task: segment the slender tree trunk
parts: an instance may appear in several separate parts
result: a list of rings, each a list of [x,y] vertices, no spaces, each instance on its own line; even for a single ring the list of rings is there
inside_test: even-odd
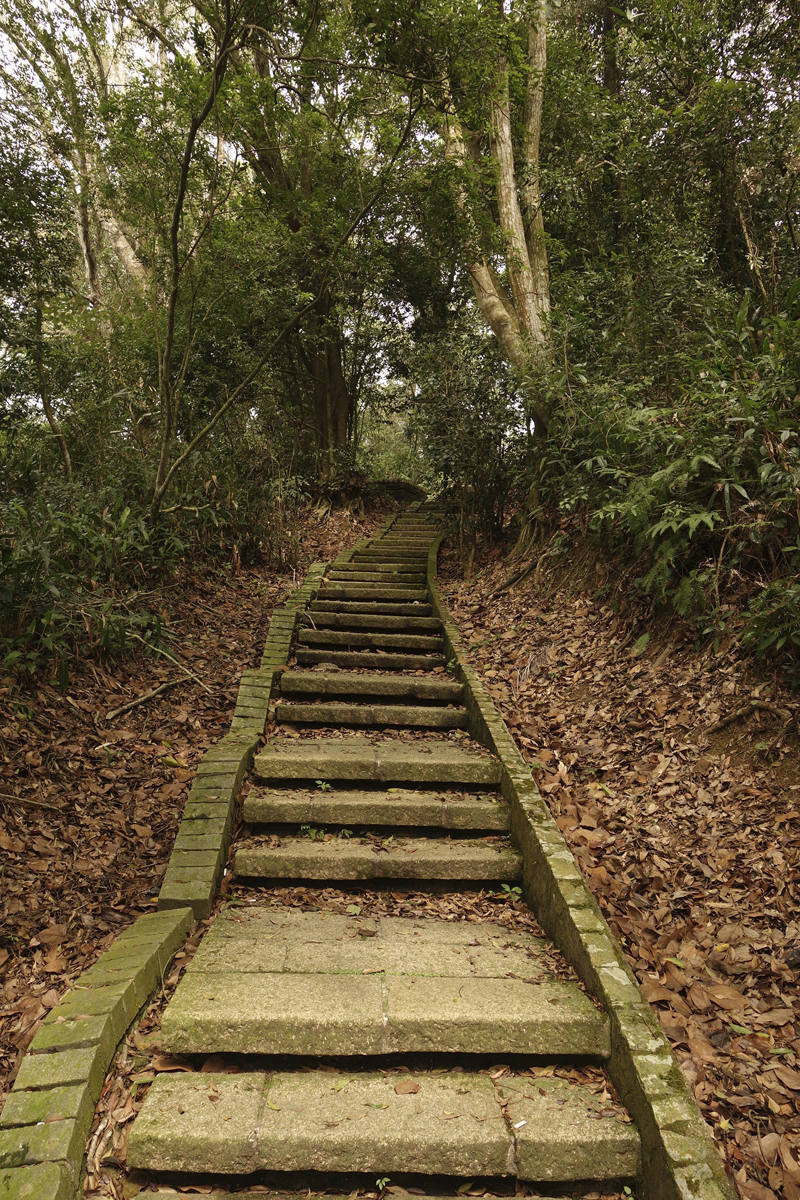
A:
[[[89,195],[90,189],[88,167],[85,157],[82,153],[78,164],[79,172],[79,190],[75,210],[77,234],[82,253],[90,301],[95,306],[101,305],[103,297],[98,274],[97,262],[93,244],[90,222]]]
[[[491,110],[490,150],[497,167],[496,198],[499,224],[505,240],[505,257],[510,295],[487,258],[469,264],[469,272],[478,305],[507,358],[519,371],[525,381],[529,408],[539,432],[546,432],[549,414],[536,380],[537,371],[550,360],[550,346],[547,320],[550,310],[549,271],[541,202],[539,156],[547,38],[545,0],[538,0],[528,29],[528,76],[524,117],[524,140],[519,168],[516,160],[512,136],[508,63],[503,55],[498,56]],[[466,139],[456,112],[450,110],[445,125],[446,155],[464,167],[477,167],[478,149],[476,139]],[[467,209],[463,190],[458,200],[463,212]]]
[[[47,375],[44,362],[42,338],[43,312],[41,291],[37,282],[36,291],[35,328],[35,352],[40,396],[46,417],[59,446],[64,465],[65,474],[69,479],[72,475],[72,466],[70,453],[65,436],[53,409],[47,381]]]

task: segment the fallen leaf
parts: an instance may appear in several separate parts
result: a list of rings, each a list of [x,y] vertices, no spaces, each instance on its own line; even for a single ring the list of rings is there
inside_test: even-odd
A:
[[[214,1054],[207,1057],[204,1061],[201,1067],[201,1073],[219,1073],[223,1071],[225,1066],[225,1061],[222,1055]]]
[[[172,1072],[179,1071],[193,1073],[194,1069],[187,1059],[179,1055],[174,1055],[166,1053],[160,1053],[153,1056],[151,1060],[151,1065],[152,1069],[158,1072]]]
[[[399,1095],[414,1094],[420,1092],[420,1084],[409,1077],[405,1077],[398,1082],[394,1088],[395,1093]]]

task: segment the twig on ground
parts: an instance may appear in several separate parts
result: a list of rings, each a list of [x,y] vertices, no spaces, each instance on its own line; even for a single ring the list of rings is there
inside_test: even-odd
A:
[[[6,800],[36,806],[56,812],[61,812],[62,810],[56,806],[51,805],[32,797],[27,797],[17,796],[7,793],[0,793],[0,800]]]
[[[179,678],[164,683],[156,688],[151,690],[115,709],[108,712],[105,720],[110,721],[139,705],[157,696],[165,691],[183,681]]]
[[[212,690],[195,674],[187,668],[182,665],[179,660],[163,649],[149,643],[137,634],[133,633],[128,635],[146,646],[150,649],[166,658],[197,683],[210,695]]]
[[[781,718],[787,725],[792,719],[792,713],[769,702],[754,699],[729,714],[705,730],[706,734],[714,733],[723,729],[737,720],[745,717],[754,711],[765,711]]]

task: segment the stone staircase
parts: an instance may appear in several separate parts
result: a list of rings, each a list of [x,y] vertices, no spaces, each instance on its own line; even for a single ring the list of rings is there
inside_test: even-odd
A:
[[[509,837],[509,811],[499,792],[501,764],[467,735],[463,690],[447,673],[441,626],[433,615],[426,587],[426,561],[437,527],[437,514],[423,505],[398,518],[380,538],[339,558],[301,619],[294,665],[283,672],[274,728],[253,767],[254,786],[244,802],[244,833],[235,846],[235,872],[241,883],[257,885],[252,904],[226,907],[206,936],[163,1016],[162,1046],[200,1065],[213,1054],[226,1069],[157,1076],[130,1133],[127,1164],[174,1184],[186,1179],[297,1186],[317,1191],[374,1185],[377,1176],[431,1195],[453,1194],[465,1180],[508,1189],[510,1180],[610,1191],[636,1179],[642,1163],[639,1133],[605,1089],[582,1084],[580,1067],[602,1068],[612,1051],[609,1018],[577,984],[553,967],[555,951],[541,939],[497,923],[442,919],[343,915],[287,907],[265,889],[302,883],[313,889],[370,880],[439,891],[498,890],[521,879],[522,858]]]

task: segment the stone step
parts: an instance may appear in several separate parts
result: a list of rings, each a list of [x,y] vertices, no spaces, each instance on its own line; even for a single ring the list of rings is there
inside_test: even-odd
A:
[[[423,1053],[523,1054],[549,1058],[584,1057],[603,1060],[610,1055],[610,1021],[575,984],[556,977],[547,961],[548,944],[528,934],[511,933],[503,926],[394,918],[371,920],[270,906],[222,911],[202,942],[162,1019],[162,1048],[176,1054],[357,1055]]]
[[[316,600],[407,601],[428,601],[428,593],[426,588],[416,588],[400,586],[374,585],[352,581],[348,584],[331,583],[317,593]]]
[[[444,669],[446,664],[444,657],[432,655],[374,653],[363,651],[310,650],[299,648],[295,655],[296,662],[302,666],[311,666],[320,665],[388,671],[408,671]]]
[[[294,779],[333,781],[378,782],[397,784],[416,783],[432,783],[441,786],[466,784],[497,787],[501,780],[501,766],[494,758],[462,749],[445,740],[429,739],[423,742],[407,744],[396,740],[370,741],[363,737],[327,738],[279,738],[272,739],[254,759],[254,777],[261,782]]]
[[[522,878],[522,859],[518,853],[507,846],[481,841],[451,840],[432,838],[397,838],[387,845],[367,839],[333,837],[328,841],[319,841],[306,837],[280,838],[280,845],[242,841],[234,857],[235,875],[245,878],[308,880],[329,882],[386,879],[513,883]]]
[[[387,633],[360,631],[332,630],[320,630],[304,627],[298,631],[298,644],[315,647],[326,646],[347,648],[382,649],[403,649],[425,651],[441,651],[443,644],[441,636],[428,636],[411,632],[405,633]]]
[[[494,1083],[487,1073],[456,1074],[360,1072],[335,1075],[320,1069],[306,1073],[253,1071],[240,1074],[160,1074],[152,1085],[130,1132],[127,1148],[127,1167],[155,1172],[199,1172],[243,1176],[259,1171],[370,1172],[372,1176],[411,1172],[434,1176],[489,1177],[511,1175],[532,1183],[633,1180],[641,1166],[638,1131],[615,1116],[591,1090],[557,1077],[507,1076]]]
[[[358,613],[327,613],[313,612],[300,614],[300,622],[313,628],[356,629],[407,631],[422,631],[431,630],[441,633],[442,625],[439,619],[431,617],[396,615],[385,615]]]
[[[278,724],[319,724],[327,726],[393,727],[447,729],[467,728],[467,713],[462,709],[416,705],[386,704],[382,705],[335,703],[301,703],[281,701],[276,705],[275,716]]]
[[[424,572],[388,571],[383,572],[360,568],[359,564],[352,565],[352,570],[345,570],[350,564],[346,564],[343,568],[332,569],[327,576],[331,582],[350,583],[356,582],[408,586],[419,585],[425,582],[425,576]]]
[[[287,789],[275,790],[254,788],[244,799],[243,819],[250,824],[332,824],[346,826],[420,827],[467,831],[507,831],[510,826],[509,809],[501,798],[487,795],[442,791],[414,791],[398,788],[372,791]]]
[[[390,698],[400,701],[416,700],[446,704],[458,704],[463,701],[464,691],[461,684],[449,680],[426,677],[398,677],[389,675],[336,672],[329,674],[321,672],[303,672],[288,670],[282,674],[280,684],[283,696],[300,696],[370,698]]]
[[[383,547],[391,547],[410,548],[416,550],[427,550],[435,540],[434,535],[407,533],[381,539],[370,543],[370,548]]]
[[[341,600],[337,601],[321,600],[316,600],[309,603],[308,612],[332,612],[386,615],[432,616],[432,608],[430,604],[412,603],[384,603],[364,601]]]
[[[419,551],[395,549],[378,545],[373,548],[370,548],[354,553],[351,562],[404,563],[409,563],[419,567],[424,570],[427,562],[427,554],[423,551]]]
[[[404,561],[391,563],[373,562],[361,563],[356,560],[333,566],[330,577],[335,573],[359,577],[366,575],[370,577],[377,574],[381,581],[387,576],[394,576],[412,574],[416,580],[425,576],[425,567],[414,564],[409,565]]]

